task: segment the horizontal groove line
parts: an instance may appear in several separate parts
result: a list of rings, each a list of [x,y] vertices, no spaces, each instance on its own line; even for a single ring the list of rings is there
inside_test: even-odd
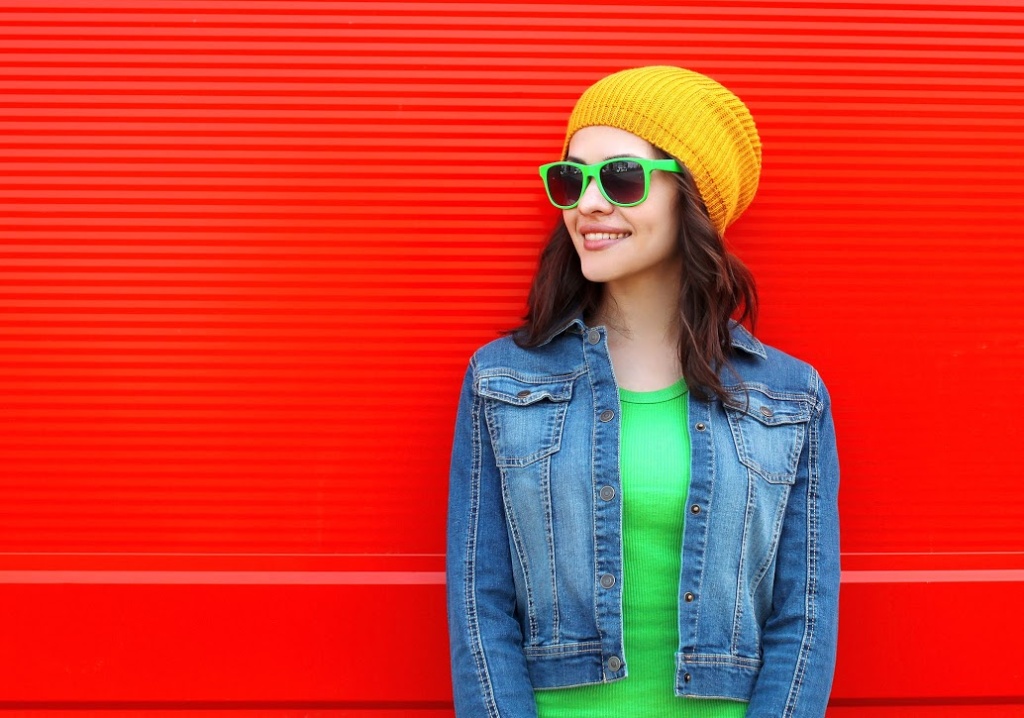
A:
[[[853,697],[848,698],[834,697],[830,698],[828,705],[832,707],[860,707],[864,708],[875,707],[921,707],[932,706],[936,707],[953,706],[995,706],[999,705],[1016,706],[1024,706],[1024,694],[1007,696],[947,696],[925,697],[867,697],[863,698]]]
[[[359,2],[262,2],[247,6],[271,14],[333,15],[343,10],[347,13],[405,17],[412,13],[475,15],[489,16],[495,14],[494,5],[480,5],[457,0],[453,2],[390,2],[385,7]],[[238,5],[233,2],[184,1],[166,4],[148,3],[145,15],[215,15],[236,13]],[[950,0],[932,2],[924,0],[903,0],[897,3],[886,0],[862,0],[858,2],[834,2],[829,6],[847,12],[877,7],[898,7],[907,11],[934,11],[938,8],[950,8],[952,12],[962,12],[963,3]],[[834,11],[821,7],[820,3],[797,0],[782,2],[775,0],[723,0],[723,2],[705,5],[710,12],[724,8],[746,13],[766,6],[798,10],[802,13],[825,13]],[[95,3],[66,1],[31,6],[31,14],[65,13],[70,9],[89,9],[90,14],[122,14],[126,8],[137,9],[138,3],[108,3],[108,7],[93,7]],[[545,5],[521,2],[500,3],[502,14],[513,16],[521,14],[561,15],[571,19],[579,6],[564,2]],[[592,3],[602,8],[602,14],[620,12],[625,15],[683,12],[676,3],[662,1],[636,6],[621,2],[603,0]],[[970,13],[990,12],[994,13],[1019,12],[1019,4],[1009,0],[974,4]]]
[[[955,570],[936,569],[932,570],[918,570],[842,570],[842,583],[848,584],[909,583],[978,583],[1005,582],[1024,583],[1024,570],[1013,569]]]
[[[702,31],[687,26],[685,31],[672,32],[671,28],[632,28],[628,31],[598,30],[588,34],[556,35],[550,29],[516,25],[504,32],[494,32],[490,27],[471,34],[466,29],[457,33],[415,29],[402,30],[339,32],[331,35],[275,32],[206,34],[190,36],[160,33],[143,33],[131,34],[99,33],[83,34],[80,27],[69,28],[67,34],[30,32],[0,34],[0,41],[24,50],[23,42],[58,43],[69,39],[76,46],[102,42],[124,44],[127,51],[136,51],[135,43],[148,41],[161,44],[166,52],[178,46],[189,49],[226,43],[244,47],[251,46],[257,54],[264,45],[285,45],[308,43],[323,46],[351,43],[372,47],[374,43],[404,40],[445,46],[444,41],[453,39],[468,46],[489,39],[499,42],[508,42],[524,32],[532,32],[541,40],[557,40],[562,48],[615,39],[656,42],[671,37],[677,42],[713,44],[720,48],[731,47],[745,49],[761,45],[785,45],[793,47],[826,47],[830,48],[875,47],[887,42],[897,47],[937,48],[943,40],[955,47],[973,46],[982,40],[989,44],[988,51],[1012,49],[1021,32],[1005,28],[996,29],[966,27],[955,30],[936,30],[924,37],[914,36],[914,28],[873,31],[869,28],[854,30],[847,27],[795,28],[791,26],[776,29],[758,28],[756,34],[742,35],[743,28],[708,28]],[[826,44],[820,40],[822,32],[833,30],[834,41]]]
[[[393,100],[397,95],[420,100],[434,98],[465,98],[468,102],[480,98],[513,100],[527,93],[537,100],[552,98],[559,100],[573,92],[573,88],[538,87],[530,84],[515,85],[500,77],[475,79],[461,83],[444,82],[428,85],[411,85],[407,77],[391,86],[374,78],[363,84],[350,84],[342,87],[334,81],[314,82],[307,81],[245,83],[233,78],[203,79],[177,76],[155,80],[151,78],[127,78],[114,81],[66,82],[61,77],[24,77],[6,87],[0,78],[0,93],[11,95],[27,95],[56,94],[72,96],[131,94],[201,97],[207,95],[234,97],[256,94],[270,97],[317,96],[338,96],[372,100],[380,98]],[[755,102],[763,90],[794,99],[806,98],[815,102],[823,96],[840,98],[853,97],[921,96],[986,98],[1018,92],[1024,89],[1024,79],[1001,77],[986,78],[978,83],[969,83],[943,76],[925,78],[900,76],[887,82],[866,83],[861,80],[829,83],[819,82],[757,84],[751,81],[744,85],[744,95]],[[500,91],[489,83],[503,83]]]
[[[727,26],[741,18],[743,22],[759,28],[763,23],[826,25],[918,23],[922,25],[977,24],[1024,19],[1018,8],[1010,7],[1004,12],[976,11],[961,3],[954,5],[949,12],[936,12],[933,5],[926,10],[897,9],[897,3],[885,3],[883,12],[833,2],[829,5],[806,5],[796,15],[790,3],[773,3],[766,6],[713,4],[676,7],[671,5],[634,7],[603,5],[600,19],[565,12],[558,6],[524,5],[530,12],[510,12],[512,6],[500,5],[501,10],[460,6],[459,12],[430,12],[427,5],[417,5],[418,12],[399,12],[394,3],[374,3],[364,13],[352,9],[315,12],[297,6],[293,12],[262,11],[255,6],[246,14],[203,8],[197,11],[167,13],[155,8],[129,7],[118,12],[116,19],[88,21],[84,18],[102,17],[102,11],[61,12],[58,19],[29,7],[8,14],[8,27],[97,27],[126,28],[149,27],[177,29],[216,28],[273,28],[308,29],[379,27],[493,27],[493,20],[500,19],[519,23],[535,22],[542,27],[551,27],[553,19],[572,20],[578,27],[602,27],[613,17],[626,27],[645,27],[660,20],[666,26],[686,27],[686,21]],[[195,22],[195,15],[209,15],[201,23]]]
[[[120,700],[97,701],[93,700],[73,701],[18,701],[0,700],[0,711],[67,711],[73,713],[80,711],[99,711],[105,714],[110,710],[115,715],[125,711],[140,712],[171,711],[224,711],[226,718],[230,718],[230,711],[258,711],[260,715],[267,715],[266,711],[370,711],[381,711],[381,718],[394,718],[393,711],[404,717],[423,711],[453,711],[453,704],[449,701],[357,701],[347,700],[304,701],[300,700],[290,701],[271,700],[263,701],[170,700],[158,701]]]
[[[294,73],[294,77],[309,77],[310,72],[336,73],[340,70],[365,67],[365,58],[330,55],[315,63],[296,56],[286,63],[279,57],[277,62],[262,61],[260,54],[247,59],[240,57],[232,62],[224,61],[221,55],[193,55],[188,58],[163,59],[158,61],[141,59],[135,56],[120,57],[106,61],[77,59],[73,62],[54,59],[44,61],[38,53],[23,57],[0,50],[0,57],[8,56],[7,67],[13,69],[61,70],[81,79],[83,70],[94,69],[116,70],[132,76],[134,71],[170,70],[183,71],[233,71],[235,75],[224,72],[225,76],[236,76],[239,71],[262,70],[268,78],[288,79],[281,73]],[[836,71],[860,71],[872,61],[810,59],[798,65],[777,60],[763,61],[755,65],[740,61],[727,63],[721,68],[704,68],[709,72],[734,72],[740,67],[751,82],[760,77],[773,78],[779,69],[786,69],[788,83],[795,83],[802,79],[830,77],[837,82],[848,81]],[[1016,79],[1021,77],[1020,70],[986,64],[975,66],[962,64],[922,63],[916,66],[905,64],[894,67],[871,67],[874,80],[921,78],[945,78],[985,82],[994,78]],[[403,56],[379,55],[373,58],[376,65],[387,69],[378,71],[397,73],[409,70],[420,72],[473,72],[452,67],[477,67],[479,63],[466,57],[424,58],[424,62],[411,64]],[[530,58],[509,58],[491,57],[491,67],[512,73],[516,69],[548,76],[547,64],[531,64]],[[582,74],[590,65],[564,57],[560,64],[563,69],[555,76],[560,82],[566,79],[567,69],[575,69]],[[37,72],[25,78],[38,77]]]
[[[0,584],[35,584],[156,585],[444,585],[444,572],[410,571],[170,571],[36,570],[2,570],[0,574]]]
[[[109,71],[115,71],[120,81],[154,76],[153,70],[165,72],[167,77],[199,78],[222,77],[221,81],[248,77],[248,73],[259,69],[262,82],[286,82],[306,78],[312,82],[320,82],[322,78],[338,78],[339,71],[345,71],[350,80],[371,76],[359,74],[362,65],[355,57],[333,55],[316,62],[278,57],[276,63],[256,55],[249,59],[240,57],[232,62],[218,61],[211,55],[206,63],[144,59],[131,56],[114,60],[46,60],[32,54],[30,58],[7,58],[7,73],[24,72],[23,76],[4,74],[0,78],[29,80],[64,73],[80,81],[93,77],[110,78]],[[937,80],[942,78],[966,82],[974,77],[986,84],[995,79],[1019,79],[1022,72],[1013,66],[1001,66],[984,63],[973,65],[925,62],[875,67],[871,60],[845,59],[826,60],[811,58],[795,63],[776,58],[754,65],[741,60],[704,69],[717,74],[743,72],[747,82],[756,84],[779,81],[789,86],[831,78],[839,83],[865,83],[864,79],[857,74],[844,75],[836,73],[858,73],[869,67],[872,71],[872,82],[889,82],[911,79]],[[372,59],[383,69],[372,77],[414,74],[436,79],[439,71],[449,72],[456,76],[487,78],[495,75],[519,78],[531,76],[568,85],[572,78],[565,69],[553,76],[544,64],[533,65],[530,58],[491,58],[490,70],[462,69],[480,66],[463,57],[424,57],[422,62],[411,65],[404,63],[402,56],[378,55]],[[582,65],[577,71],[582,82],[592,75]],[[781,68],[787,71],[784,80],[775,75]],[[94,76],[82,73],[95,70]],[[204,69],[208,74],[196,75]]]
[[[136,31],[210,33],[217,31],[296,31],[300,33],[346,31],[387,31],[404,30],[430,32],[439,28],[445,29],[493,31],[497,19],[525,29],[552,30],[552,18],[536,14],[513,16],[497,12],[485,14],[401,14],[383,21],[384,13],[364,17],[351,13],[329,15],[326,21],[295,21],[306,13],[299,12],[285,16],[255,12],[245,13],[224,13],[223,19],[198,22],[189,13],[171,21],[157,22],[149,13],[138,13],[135,20],[128,11],[111,20],[93,20],[94,13],[62,13],[59,19],[45,19],[21,13],[5,13],[5,25],[15,37],[19,29],[46,29],[74,31],[103,29],[130,37],[138,37]],[[981,13],[955,12],[944,15],[915,12],[883,12],[860,16],[813,13],[789,14],[746,12],[736,17],[717,8],[703,12],[691,7],[677,13],[659,12],[656,16],[645,18],[630,14],[617,19],[615,26],[628,30],[661,29],[679,29],[695,31],[740,28],[771,32],[778,29],[831,29],[872,30],[899,29],[923,26],[930,30],[946,27],[958,30],[977,26],[998,29],[1024,22],[1024,15],[1019,12],[988,16]],[[602,13],[600,17],[571,16],[573,29],[607,29],[610,16]],[[382,10],[385,3],[376,3]]]
[[[491,140],[484,135],[470,139],[459,130],[399,125],[385,129],[374,124],[346,123],[347,130],[332,131],[275,129],[289,127],[289,121],[261,124],[236,121],[200,130],[179,128],[195,126],[197,122],[163,122],[164,127],[136,129],[136,124],[96,119],[91,123],[83,122],[68,126],[66,121],[35,120],[0,123],[8,147],[88,147],[102,143],[106,146],[181,147],[187,139],[199,146],[209,146],[214,139],[219,150],[224,139],[250,143],[255,149],[264,150],[268,143],[260,140],[288,140],[288,144],[298,147],[309,145],[321,149],[327,141],[341,149],[350,146],[355,153],[363,149],[366,139],[388,139],[394,147],[407,146],[416,150],[427,137],[456,151],[470,146],[538,153],[552,151],[549,128],[537,125],[515,127],[515,139]],[[868,149],[881,149],[896,140],[907,155],[941,146],[948,155],[969,155],[976,147],[999,146],[1024,139],[1024,132],[1010,127],[1000,134],[998,123],[987,124],[985,131],[949,126],[936,130],[909,126],[875,127],[869,137],[863,136],[863,128],[855,125],[838,126],[801,124],[779,117],[764,130],[772,134],[774,150],[800,149],[819,144],[826,147],[835,146],[835,140],[856,138]],[[337,171],[337,178],[355,183],[352,174]],[[410,182],[408,177],[389,177],[398,186]],[[246,177],[249,185],[256,185],[255,178]],[[954,146],[948,145],[951,138],[958,143]],[[958,133],[969,131],[967,138]]]
[[[75,5],[43,7],[32,5],[17,6],[12,14],[27,16],[34,22],[55,14],[65,18],[77,10],[85,17],[108,15],[137,15],[141,22],[172,24],[179,16],[181,25],[194,21],[194,16],[205,16],[202,26],[210,25],[209,16],[236,18],[264,17],[269,22],[279,22],[299,16],[312,18],[345,16],[357,20],[386,18],[412,23],[431,18],[456,20],[534,17],[538,19],[577,19],[572,10],[577,6],[565,4],[538,5],[530,4],[475,5],[467,3],[322,3],[316,7],[295,3],[286,8],[270,4],[250,5],[250,14],[240,15],[237,6],[223,6],[217,3],[186,4],[181,2],[171,9],[153,5],[140,9],[140,3],[88,8]],[[716,18],[731,14],[757,19],[788,18],[831,18],[837,21],[865,14],[868,19],[879,17],[879,13],[869,6],[884,7],[887,17],[913,16],[919,13],[925,19],[943,21],[948,18],[979,18],[990,15],[992,19],[1019,14],[1019,7],[1011,2],[1006,4],[976,5],[967,10],[962,2],[948,4],[901,2],[850,3],[832,2],[828,5],[797,2],[726,2],[703,5],[680,6],[670,3],[651,3],[638,7],[618,3],[598,2],[602,17],[627,20],[643,15],[671,15]],[[950,8],[945,13],[938,11],[943,7]]]
[[[561,26],[539,17],[512,18],[496,15],[479,22],[459,22],[461,17],[437,18],[435,22],[391,22],[361,23],[357,21],[330,23],[251,23],[243,22],[160,24],[149,22],[128,23],[90,22],[77,19],[54,23],[10,20],[4,22],[0,40],[42,39],[55,40],[71,38],[81,41],[121,39],[132,41],[156,39],[189,43],[213,41],[261,42],[265,40],[332,42],[354,38],[370,41],[395,38],[508,38],[521,31],[532,31],[540,40],[560,36],[571,41],[580,41],[589,35],[596,37],[617,34],[629,39],[643,32],[656,36],[673,32],[682,40],[716,35],[766,37],[783,36],[820,38],[822,32],[833,32],[839,37],[902,37],[919,40],[969,34],[1007,34],[1024,24],[1024,16],[968,19],[958,15],[918,22],[916,16],[899,17],[876,15],[869,19],[794,17],[751,17],[735,18],[695,14],[676,18],[661,16],[645,20],[624,18],[622,22],[610,23],[607,17],[593,18],[577,15],[569,25]]]
[[[334,48],[325,43],[319,50],[297,42],[271,47],[218,47],[216,42],[190,43],[166,43],[158,48],[152,45],[112,47],[110,43],[97,42],[97,46],[66,43],[42,48],[37,42],[25,42],[23,47],[16,47],[18,52],[31,51],[39,55],[58,54],[108,55],[115,53],[143,56],[164,56],[170,52],[191,52],[215,51],[223,57],[238,55],[281,56],[334,57],[349,55],[366,59],[378,56],[403,58],[412,55],[425,57],[472,57],[481,60],[492,58],[535,57],[537,51],[518,45],[496,45],[494,41],[452,43],[406,42],[385,43],[375,48],[371,42],[363,43],[359,49],[350,37],[346,42],[337,41]],[[933,46],[921,45],[901,48],[895,53],[892,48],[869,43],[849,43],[842,45],[824,42],[782,46],[776,38],[757,43],[745,37],[741,43],[711,43],[689,47],[690,51],[712,59],[719,56],[733,59],[748,56],[752,64],[758,59],[797,58],[820,60],[823,52],[833,58],[854,58],[860,62],[890,64],[896,59],[927,58],[950,63],[955,60],[1013,60],[1019,57],[1012,43],[1002,47],[967,50],[950,50],[938,43]],[[573,56],[589,49],[593,40],[582,39],[577,43],[565,43],[546,52],[553,59]],[[634,52],[605,52],[610,57],[633,58]],[[640,42],[650,42],[650,37],[637,37]],[[676,40],[675,36],[666,36],[666,42]]]
[[[236,128],[229,127],[205,130],[101,128],[77,129],[75,138],[62,139],[71,128],[55,127],[48,132],[37,126],[21,129],[2,127],[5,139],[0,145],[1,149],[88,150],[109,146],[111,138],[118,140],[115,144],[118,149],[174,150],[183,149],[279,150],[285,148],[316,153],[351,148],[362,151],[365,139],[372,136],[389,137],[391,148],[406,147],[413,150],[421,149],[425,137],[449,141],[453,152],[460,152],[470,157],[481,150],[510,149],[519,152],[525,149],[536,151],[547,145],[544,137],[512,138],[496,141],[483,136],[469,139],[453,130],[419,133],[398,137],[368,128],[359,133],[266,131],[239,121]],[[842,152],[843,148],[822,141],[857,137],[861,142],[857,146],[866,149],[898,149],[900,157],[926,156],[929,149],[943,148],[951,152],[968,153],[984,147],[1005,147],[1009,139],[1024,139],[1024,132],[1007,132],[1004,136],[978,135],[965,137],[952,135],[949,131],[916,132],[910,127],[899,130],[878,131],[865,138],[861,127],[823,127],[817,132],[780,123],[770,129],[778,139],[774,144],[777,153],[797,147],[804,149],[820,144],[824,148]],[[886,156],[891,163],[894,157],[886,152]],[[384,176],[378,168],[374,174]]]

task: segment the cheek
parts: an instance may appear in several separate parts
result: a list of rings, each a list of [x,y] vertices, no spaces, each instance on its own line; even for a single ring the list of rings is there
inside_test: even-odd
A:
[[[582,246],[582,239],[578,237],[574,229],[575,223],[574,210],[563,210],[563,223],[569,236],[569,240],[578,257],[582,255],[583,251]]]
[[[581,238],[577,236],[575,229],[576,219],[574,210],[563,210],[563,223],[567,231],[574,248],[579,252],[581,251]]]
[[[677,237],[681,219],[680,214],[678,198],[673,196],[664,200],[656,207],[652,207],[651,221],[659,227],[662,232],[673,237]]]
[[[566,229],[572,232],[573,225],[573,221],[575,210],[562,210],[562,219]]]
[[[653,245],[657,247],[658,253],[666,256],[680,253],[678,237],[679,233],[679,217],[669,206],[661,207],[646,218],[646,225],[653,240]]]

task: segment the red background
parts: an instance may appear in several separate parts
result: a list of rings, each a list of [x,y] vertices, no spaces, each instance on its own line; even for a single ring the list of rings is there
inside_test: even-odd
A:
[[[569,5],[496,3],[117,1],[0,2],[0,708],[49,712],[122,708],[350,716],[451,718],[443,597],[443,533],[448,452],[459,382],[471,349],[516,323],[542,238],[557,217],[545,200],[534,167],[558,154],[566,114],[582,89],[610,71],[642,64],[675,63],[713,75],[748,101],[766,149],[760,194],[728,239],[757,275],[763,303],[760,337],[816,364],[832,392],[842,463],[843,579],[840,656],[829,716],[1024,716],[1024,471],[1021,467],[1024,343],[1024,9],[1019,3],[739,1]]]

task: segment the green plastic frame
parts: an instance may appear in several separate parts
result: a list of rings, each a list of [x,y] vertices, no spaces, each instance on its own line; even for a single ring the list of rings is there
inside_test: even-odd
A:
[[[656,170],[678,173],[683,171],[681,164],[673,159],[652,159],[636,157],[614,157],[600,162],[588,165],[570,161],[562,161],[544,164],[538,168],[549,200],[554,207],[565,210],[575,208],[586,191],[591,179],[596,180],[599,190],[604,198],[614,206],[629,207],[639,205],[647,199],[649,193],[651,181],[651,171]],[[601,180],[600,172],[606,165],[624,161],[634,162],[640,165],[644,172],[644,189],[643,196],[635,202],[625,203],[615,200],[607,193]],[[562,165],[573,166],[581,171],[583,179],[579,198],[573,203],[569,205],[561,205],[554,200],[549,186],[547,173],[550,169]]]

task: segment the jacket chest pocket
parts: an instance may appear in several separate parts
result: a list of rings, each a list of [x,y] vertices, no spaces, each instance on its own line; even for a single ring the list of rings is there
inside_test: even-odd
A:
[[[571,396],[574,377],[531,377],[499,375],[479,378],[478,393],[484,400],[484,413],[497,465],[501,467],[523,467],[559,451],[565,415]]]
[[[749,393],[749,401],[741,405],[731,404],[726,405],[726,412],[740,462],[746,467],[771,483],[794,484],[810,416],[809,404],[804,400],[773,397],[752,389]]]

